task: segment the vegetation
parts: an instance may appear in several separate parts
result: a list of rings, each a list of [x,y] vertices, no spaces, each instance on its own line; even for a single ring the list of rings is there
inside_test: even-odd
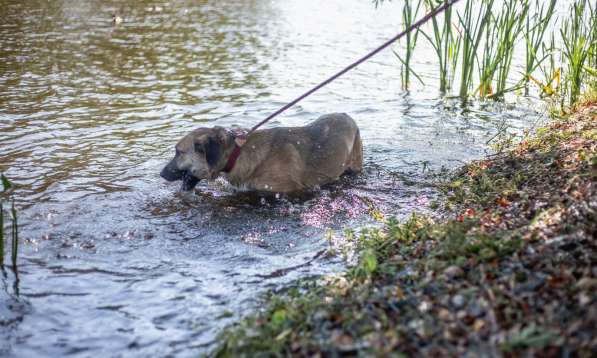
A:
[[[384,356],[388,354],[455,356],[470,352],[482,356],[514,355],[519,356],[590,356],[597,348],[594,338],[597,325],[597,281],[594,277],[594,258],[597,254],[597,206],[597,111],[596,92],[591,93],[571,117],[558,120],[490,159],[471,163],[439,185],[445,195],[446,217],[437,221],[414,214],[404,224],[390,218],[381,229],[363,229],[359,234],[348,233],[347,238],[353,241],[359,253],[358,261],[344,274],[313,281],[303,281],[284,291],[270,294],[266,307],[222,333],[213,355],[222,357],[302,355],[361,355]]]
[[[483,98],[501,99],[507,93],[524,87],[525,94],[529,94],[529,82],[537,83],[542,94],[561,98],[562,108],[576,102],[580,93],[597,75],[596,63],[597,51],[597,10],[589,0],[574,0],[569,14],[558,19],[555,15],[555,1],[508,0],[504,1],[484,0],[465,0],[462,4],[458,4],[431,20],[431,30],[418,30],[406,38],[405,58],[395,52],[402,65],[402,83],[405,88],[409,85],[408,79],[410,74],[416,74],[410,61],[416,49],[416,37],[420,31],[433,48],[438,60],[440,81],[439,89],[442,94],[448,94],[455,76],[460,79],[457,95],[465,100],[472,92]],[[415,2],[405,1],[402,16],[404,27],[414,23],[416,15],[421,3],[429,9],[438,8],[444,1],[432,0],[419,0]],[[522,76],[517,79],[512,70],[512,59],[519,43],[524,44],[525,54],[524,68],[518,71]],[[558,86],[561,76],[567,85]],[[544,78],[540,81],[536,72],[541,72]],[[547,32],[552,32],[552,36],[545,38]],[[375,0],[377,6],[383,0]]]
[[[410,76],[411,72],[422,84],[423,82],[421,79],[412,68],[410,64],[413,52],[415,48],[419,31],[415,31],[406,33],[406,54],[404,60],[396,51],[392,51],[402,64],[401,80],[403,89],[407,89],[410,81]],[[421,3],[419,1],[413,12],[412,3],[409,1],[405,1],[403,6],[402,15],[402,20],[405,28],[410,27],[415,21],[418,14]]]
[[[443,24],[440,25],[439,21],[435,17],[431,19],[433,28],[433,37],[423,32],[422,33],[433,47],[439,60],[439,72],[440,80],[439,91],[443,94],[451,88],[454,70],[456,65],[456,58],[454,54],[458,53],[460,42],[455,40],[452,29],[452,8],[448,7],[443,13]],[[425,5],[432,10],[440,5],[434,5],[434,0],[425,0]]]
[[[590,55],[590,52],[595,52],[597,48],[597,38],[595,35],[595,28],[597,25],[595,9],[587,0],[583,0],[574,2],[571,12],[570,17],[564,20],[563,26],[560,30],[562,42],[564,46],[563,53],[565,59],[566,73],[565,79],[567,86],[564,87],[568,95],[570,105],[576,102],[580,93],[585,76],[587,59]],[[587,13],[591,14],[587,22],[586,15]],[[595,72],[591,76],[596,77]]]
[[[17,215],[13,198],[10,212],[12,220],[11,226],[11,256],[12,268],[16,273],[17,266],[18,244],[18,226]],[[0,267],[3,268],[4,266],[5,244],[4,211],[2,197],[0,197]],[[0,174],[0,179],[3,188],[2,192],[2,196],[7,196],[11,194],[12,184],[3,174]]]
[[[524,36],[526,47],[525,60],[525,94],[528,94],[528,86],[532,75],[535,71],[554,49],[553,36],[550,46],[546,47],[544,41],[544,37],[547,30],[552,19],[554,12],[556,0],[552,0],[546,5],[544,1],[540,0],[535,0],[534,6],[535,12],[526,17]],[[543,55],[540,59],[540,50],[542,50]],[[529,6],[528,1],[526,6]]]

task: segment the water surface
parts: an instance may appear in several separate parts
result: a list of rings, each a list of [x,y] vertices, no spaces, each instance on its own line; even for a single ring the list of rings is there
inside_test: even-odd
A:
[[[81,1],[60,0],[48,2],[2,0],[0,10],[0,170],[17,184],[16,199],[21,222],[20,282],[8,270],[0,280],[0,356],[194,356],[211,343],[217,330],[257,306],[259,294],[297,279],[343,270],[343,260],[322,255],[327,245],[324,233],[375,223],[372,212],[403,217],[413,210],[426,211],[434,193],[425,178],[424,169],[453,168],[488,153],[487,141],[502,127],[515,132],[530,125],[539,115],[524,103],[462,106],[457,102],[441,101],[435,88],[438,78],[432,52],[424,45],[414,60],[427,86],[414,83],[410,94],[401,90],[398,61],[387,50],[272,121],[268,126],[303,125],[325,113],[346,112],[358,122],[364,142],[365,173],[300,197],[263,197],[251,194],[236,194],[221,181],[211,184],[201,183],[193,193],[178,193],[178,185],[164,182],[157,174],[173,153],[173,145],[184,134],[197,126],[250,126],[389,37],[399,29],[399,4],[390,3],[376,11],[370,2],[353,0],[309,1]],[[124,20],[114,24],[113,14]]]

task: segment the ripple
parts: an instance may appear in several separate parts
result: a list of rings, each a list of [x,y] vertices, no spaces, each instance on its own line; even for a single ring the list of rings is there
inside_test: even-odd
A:
[[[303,125],[326,112],[347,112],[358,122],[364,142],[365,171],[362,175],[296,196],[268,196],[252,193],[237,193],[221,181],[214,184],[201,183],[193,193],[178,193],[178,186],[162,182],[158,174],[180,136],[199,126],[251,126],[391,35],[399,26],[399,4],[383,4],[387,11],[376,11],[368,1],[248,1],[153,2],[92,0],[82,3],[66,0],[48,2],[8,0],[0,30],[0,170],[15,182],[22,240],[20,296],[16,296],[13,276],[0,276],[0,355],[27,356],[101,355],[154,356],[193,356],[209,347],[219,329],[256,307],[260,294],[306,276],[316,276],[343,269],[343,260],[323,257],[328,229],[336,236],[365,225],[376,225],[380,215],[403,218],[413,210],[426,212],[434,194],[422,169],[451,168],[487,154],[487,143],[501,128],[518,134],[540,116],[528,103],[510,105],[478,103],[463,107],[459,101],[440,100],[432,87],[414,87],[409,94],[400,90],[400,68],[391,52],[384,52],[275,119],[266,127]],[[426,82],[435,83],[438,74],[427,56],[415,56],[412,60]],[[112,24],[113,13],[123,17],[124,23]],[[423,55],[433,50],[421,42]]]

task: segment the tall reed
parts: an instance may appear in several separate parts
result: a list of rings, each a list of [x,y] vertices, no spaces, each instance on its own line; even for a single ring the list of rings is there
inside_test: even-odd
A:
[[[403,89],[407,90],[410,83],[410,74],[413,74],[422,84],[423,82],[419,75],[413,70],[410,64],[413,52],[416,46],[419,31],[418,29],[412,32],[408,32],[405,37],[406,39],[406,51],[404,60],[396,51],[392,51],[402,64],[401,79]],[[402,21],[405,28],[410,27],[415,21],[419,11],[421,3],[421,0],[417,0],[416,7],[413,12],[413,6],[412,1],[405,1],[402,10]]]
[[[525,95],[528,95],[529,84],[532,74],[552,52],[553,46],[548,53],[543,52],[543,57],[539,58],[539,49],[545,49],[543,42],[544,36],[550,24],[551,19],[553,18],[556,0],[550,0],[546,7],[544,0],[535,0],[534,7],[535,11],[532,16],[527,16],[526,19],[524,35],[526,47],[525,60],[525,76],[524,80],[525,90]],[[526,0],[527,6],[530,5],[528,0]]]
[[[502,8],[494,26],[498,29],[498,37],[496,42],[498,47],[498,57],[500,62],[497,70],[496,89],[492,97],[498,98],[503,96],[506,92],[516,89],[516,86],[509,88],[507,86],[508,77],[511,67],[515,44],[518,37],[521,33],[524,27],[525,20],[528,16],[529,6],[528,0],[522,3],[518,0],[509,0],[502,3]]]
[[[11,232],[11,258],[13,270],[16,272],[17,266],[18,244],[18,230],[17,211],[16,211],[13,198],[10,212],[12,217]],[[4,219],[4,209],[2,200],[0,197],[0,267],[4,267],[5,244]],[[10,194],[10,190],[12,187],[12,183],[2,174],[0,174],[0,181],[2,184],[2,190],[1,194]]]
[[[18,242],[18,229],[17,214],[13,199],[11,210],[12,217],[11,234],[12,238],[11,253],[12,269],[16,272],[17,268],[17,264]]]
[[[435,17],[432,18],[433,37],[421,30],[421,32],[427,39],[434,49],[439,61],[440,91],[443,95],[451,86],[451,79],[450,77],[453,73],[453,68],[449,68],[449,62],[452,58],[457,45],[459,42],[454,40],[454,36],[452,30],[452,7],[448,7],[443,14],[443,22],[440,26],[438,19]],[[425,0],[425,4],[432,12],[436,7],[441,5],[440,1],[436,6],[434,0]]]
[[[560,30],[563,46],[563,54],[566,71],[565,79],[566,83],[564,96],[568,95],[568,104],[573,105],[577,100],[579,96],[585,74],[585,63],[592,45],[594,28],[596,26],[594,10],[590,4],[588,5],[589,9],[588,19],[585,17],[588,0],[576,0],[573,4],[571,11],[570,16],[564,20],[562,28]]]
[[[4,263],[4,219],[3,204],[1,200],[0,203],[0,267],[3,267]]]
[[[491,20],[492,10],[494,0],[483,0],[480,2],[478,15],[474,13],[475,0],[467,0],[465,6],[464,13],[462,16],[458,13],[459,22],[462,28],[459,39],[461,42],[461,78],[459,94],[460,98],[466,98],[469,90],[472,86],[473,76],[473,71],[475,67],[475,62],[477,58],[477,51],[480,43],[483,37],[483,34]]]

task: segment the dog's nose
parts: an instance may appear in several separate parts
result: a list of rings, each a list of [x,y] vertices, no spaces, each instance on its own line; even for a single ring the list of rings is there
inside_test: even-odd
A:
[[[169,163],[169,164],[164,167],[160,173],[161,177],[168,181],[172,181],[179,180],[183,177],[183,172],[172,168],[172,162]]]

